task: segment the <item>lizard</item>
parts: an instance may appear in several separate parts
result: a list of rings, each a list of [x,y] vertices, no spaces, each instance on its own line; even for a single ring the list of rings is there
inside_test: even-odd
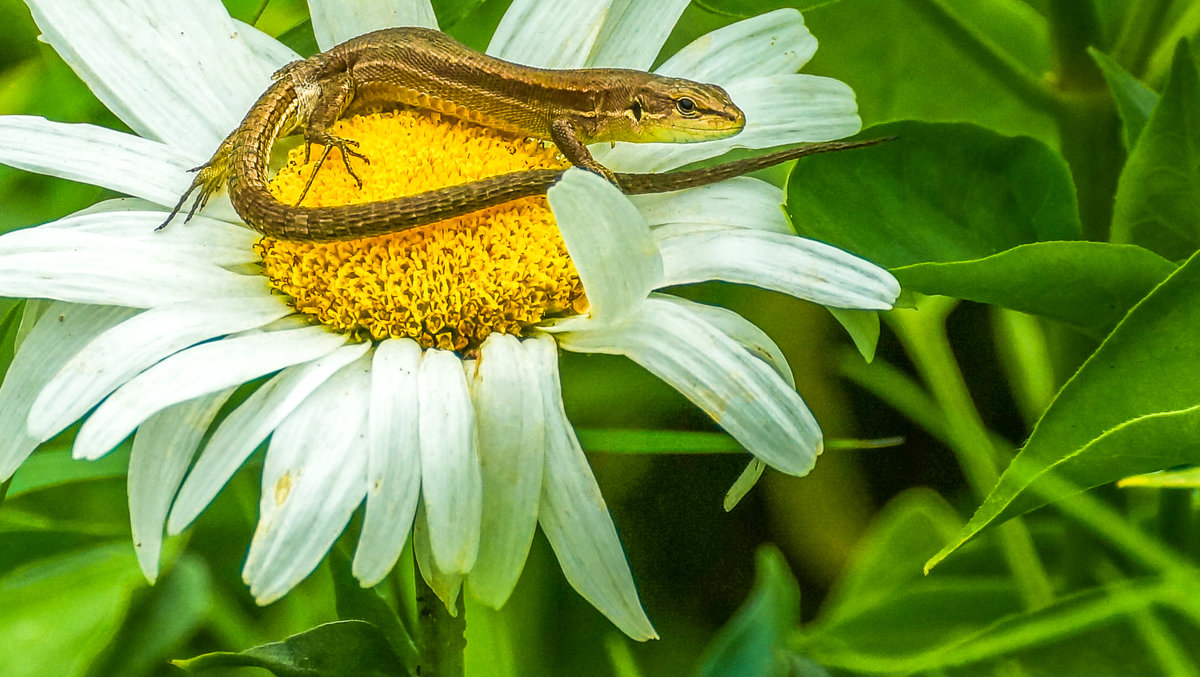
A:
[[[593,158],[586,144],[598,142],[692,142],[731,137],[745,128],[745,116],[720,86],[628,69],[596,68],[551,70],[513,64],[472,50],[440,31],[417,27],[388,28],[358,36],[307,59],[289,63],[274,74],[272,83],[204,165],[159,229],[167,225],[198,190],[186,221],[218,191],[227,187],[234,210],[252,228],[267,236],[301,241],[324,241],[362,238],[419,226],[529,196],[543,194],[563,176],[564,169],[535,169],[509,173],[390,200],[330,207],[302,207],[306,186],[296,206],[284,204],[267,191],[269,153],[276,140],[303,128],[306,157],[313,143],[323,147],[314,175],[335,147],[352,179],[359,181],[350,160],[370,161],[355,149],[357,143],[328,132],[334,121],[374,105],[405,105],[437,111],[506,132],[552,141],[570,164],[597,173],[628,194],[666,192],[718,181],[810,154],[869,144],[877,141],[812,144],[702,169],[658,174],[614,174]]]

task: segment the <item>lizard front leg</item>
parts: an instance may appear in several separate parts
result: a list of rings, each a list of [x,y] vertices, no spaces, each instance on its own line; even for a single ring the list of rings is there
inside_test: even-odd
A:
[[[614,173],[594,159],[587,147],[579,138],[575,127],[568,119],[560,118],[553,121],[550,128],[551,138],[565,158],[573,165],[593,172],[603,177],[613,184],[618,185]]]
[[[304,122],[305,162],[309,162],[311,145],[318,144],[324,148],[297,201],[297,206],[303,200],[314,180],[333,148],[338,148],[346,170],[361,190],[362,182],[350,164],[351,156],[369,164],[369,158],[354,149],[359,145],[357,141],[333,135],[328,130],[342,115],[353,99],[355,91],[354,82],[349,72],[345,72],[334,78],[321,84],[319,93],[307,118]]]

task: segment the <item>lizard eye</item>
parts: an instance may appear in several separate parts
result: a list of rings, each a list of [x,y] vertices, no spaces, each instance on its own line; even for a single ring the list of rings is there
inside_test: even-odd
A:
[[[697,110],[696,104],[693,99],[686,97],[681,97],[676,101],[677,110],[685,116],[691,116],[696,114]]]
[[[642,106],[640,102],[635,100],[631,105],[629,109],[635,121],[640,122],[642,118],[643,110]]]

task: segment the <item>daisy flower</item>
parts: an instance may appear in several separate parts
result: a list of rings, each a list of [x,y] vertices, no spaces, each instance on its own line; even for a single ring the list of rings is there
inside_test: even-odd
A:
[[[899,290],[889,273],[837,249],[795,236],[781,208],[782,191],[751,177],[667,195],[627,197],[593,174],[572,169],[548,194],[458,220],[364,241],[317,245],[261,239],[219,203],[188,223],[153,232],[190,181],[187,169],[204,162],[268,83],[271,72],[299,56],[253,27],[232,20],[217,0],[27,0],[44,37],[134,134],[22,116],[0,117],[0,163],[104,187],[128,195],[50,223],[0,236],[0,295],[28,298],[22,343],[0,390],[0,480],[10,477],[39,444],[82,420],[72,451],[78,459],[97,459],[134,434],[128,479],[133,538],[141,568],[154,581],[164,534],[184,530],[258,446],[266,442],[260,514],[242,575],[259,604],[271,603],[313,571],[360,506],[366,506],[353,571],[365,587],[377,583],[392,569],[410,533],[422,574],[450,607],[463,585],[481,602],[499,608],[511,594],[539,524],[573,587],[630,637],[656,637],[641,605],[614,525],[561,403],[557,350],[624,354],[683,393],[764,463],[792,476],[808,473],[822,447],[820,430],[797,393],[783,355],[765,334],[735,313],[658,292],[665,287],[710,280],[756,285],[838,308],[888,309]],[[599,161],[618,171],[663,171],[742,147],[759,148],[845,137],[860,129],[852,91],[839,81],[796,73],[817,48],[798,11],[781,10],[715,30],[670,57],[657,72],[723,85],[746,113],[748,125],[736,138],[688,145],[626,144],[593,149]],[[349,179],[332,166],[322,170],[306,204],[337,204],[469,180],[478,175],[561,162],[549,148],[422,112],[399,111],[342,121],[373,162],[363,170],[365,196],[348,194]],[[503,59],[544,67],[650,67],[687,0],[629,0],[619,12],[600,0],[515,0],[486,50]],[[423,1],[383,0],[356,3],[310,0],[313,28],[322,50],[367,31],[393,25],[436,25],[432,8]],[[294,154],[272,188],[285,197],[308,169]],[[237,406],[225,407],[236,387],[268,377]]]

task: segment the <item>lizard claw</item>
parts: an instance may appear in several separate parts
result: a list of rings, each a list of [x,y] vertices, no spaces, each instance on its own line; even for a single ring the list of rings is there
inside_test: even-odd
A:
[[[346,171],[361,191],[363,185],[362,180],[354,170],[350,162],[351,157],[361,160],[366,164],[370,164],[369,158],[360,152],[353,149],[360,146],[358,141],[326,134],[312,134],[305,137],[305,163],[309,163],[311,145],[315,143],[323,145],[323,150],[296,203],[298,206],[307,194],[317,174],[334,148],[339,150]]]

